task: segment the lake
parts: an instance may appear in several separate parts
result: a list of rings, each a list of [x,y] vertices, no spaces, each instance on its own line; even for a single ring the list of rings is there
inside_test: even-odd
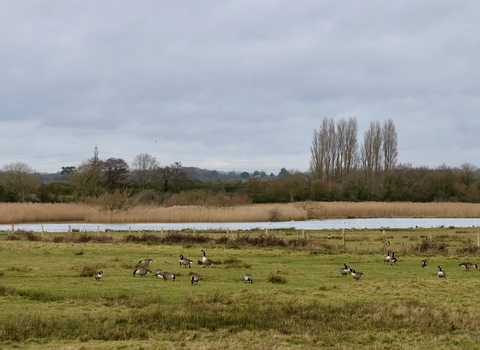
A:
[[[480,227],[480,218],[428,218],[424,219],[400,218],[396,219],[388,218],[378,218],[374,219],[346,219],[324,220],[293,221],[285,222],[240,222],[218,223],[140,223],[122,224],[68,223],[43,224],[43,228],[45,232],[67,232],[70,224],[72,229],[76,229],[82,231],[87,231],[96,232],[98,228],[103,232],[107,230],[120,230],[128,231],[130,227],[132,231],[144,230],[149,231],[174,230],[190,229],[203,230],[247,230],[256,228],[263,229],[267,228],[272,229],[290,228],[310,230],[340,229],[344,228],[349,229],[353,228],[358,229],[369,228],[367,229],[390,228],[411,228],[418,227],[422,228],[439,227]],[[28,231],[41,232],[42,228],[42,224],[15,224],[15,230],[23,230]],[[11,229],[11,225],[0,225],[0,231],[6,231]]]

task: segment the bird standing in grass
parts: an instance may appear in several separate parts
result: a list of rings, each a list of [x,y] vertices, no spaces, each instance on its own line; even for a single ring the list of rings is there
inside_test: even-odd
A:
[[[386,263],[390,263],[391,260],[390,253],[389,251],[387,254],[388,255],[384,257],[384,264]]]
[[[426,267],[428,263],[427,260],[422,260],[421,263],[422,268],[425,268]]]
[[[250,274],[245,274],[244,276],[244,280],[248,283],[253,283],[252,275]]]
[[[191,277],[191,283],[193,286],[194,282],[196,284],[198,284],[198,282],[201,278],[200,275],[199,275],[195,273],[195,275],[194,273]]]
[[[477,264],[474,264],[470,262],[466,262],[459,264],[460,265],[458,266],[465,267],[466,271],[468,271],[473,268],[478,269]]]
[[[95,272],[93,276],[97,282],[102,276],[103,272],[104,271],[100,271],[96,273]]]
[[[139,260],[139,264],[142,264],[147,265],[153,262],[153,260],[151,259],[144,259],[140,261]]]
[[[191,267],[192,262],[193,264],[193,260],[187,259],[183,257],[185,256],[181,255],[180,256],[179,264],[182,265],[184,265],[186,269],[187,266],[187,264],[190,269]]]
[[[391,262],[391,266],[395,264],[396,264],[397,260],[398,259],[394,257],[394,252],[392,252]]]
[[[173,282],[174,280],[175,282],[175,274],[170,273],[165,271],[166,272],[162,272],[158,274],[156,274],[157,277],[162,278],[163,278],[165,282],[166,281],[171,278]]]
[[[211,268],[212,267],[210,266],[215,264],[215,262],[207,258],[206,259],[206,254],[204,250],[202,248],[203,255],[202,262],[205,266],[202,267],[204,268],[208,266]]]
[[[359,272],[357,272],[354,270],[352,270],[351,273],[353,278],[357,280],[357,281],[361,278],[363,277],[363,273]]]
[[[134,270],[133,275],[134,278],[136,274],[138,274],[142,277],[143,277],[147,274],[152,272],[148,269],[143,268],[139,268],[139,269]]]
[[[346,274],[347,276],[350,272],[350,270],[347,266],[347,264],[344,264],[344,268],[343,266],[340,270],[341,275],[346,277]]]
[[[439,272],[438,270],[437,274],[439,278],[445,278],[446,280],[446,272],[442,270],[441,266],[438,266]]]

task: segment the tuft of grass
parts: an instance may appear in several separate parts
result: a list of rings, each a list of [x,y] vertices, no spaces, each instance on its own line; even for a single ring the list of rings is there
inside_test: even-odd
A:
[[[224,259],[222,263],[223,264],[226,266],[223,268],[250,268],[251,266],[251,264],[246,263],[243,261],[235,257],[229,257],[225,259]]]
[[[94,273],[98,272],[98,268],[99,267],[95,266],[85,265],[87,266],[83,266],[82,270],[80,273],[80,277],[91,277],[95,274]]]
[[[272,272],[268,278],[268,282],[276,284],[285,284],[289,282],[283,276],[276,274]]]

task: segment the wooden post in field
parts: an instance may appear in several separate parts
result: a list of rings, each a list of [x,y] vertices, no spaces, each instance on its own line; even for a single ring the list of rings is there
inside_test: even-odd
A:
[[[131,235],[131,226],[129,226],[129,235]]]
[[[99,224],[97,227],[97,237],[100,235]]]
[[[342,240],[343,248],[345,251],[346,246],[345,248],[345,232],[343,227],[342,229]]]
[[[44,232],[44,228],[42,223],[41,228],[41,236],[43,240]]]
[[[477,231],[477,247],[480,247],[480,232]]]
[[[71,225],[69,225],[68,232],[69,233],[71,233]]]
[[[226,233],[228,239],[229,229],[227,226]]]
[[[432,242],[432,232],[429,233],[430,237],[430,242]]]
[[[269,234],[268,233],[268,228],[266,228],[265,231],[267,238]]]
[[[193,228],[193,230],[194,236],[196,234],[196,230],[194,226]]]
[[[386,243],[385,229],[384,231],[383,229],[383,238],[382,242],[383,246],[383,251],[385,251]]]
[[[164,235],[163,230],[163,225],[161,228],[161,233],[162,239]]]

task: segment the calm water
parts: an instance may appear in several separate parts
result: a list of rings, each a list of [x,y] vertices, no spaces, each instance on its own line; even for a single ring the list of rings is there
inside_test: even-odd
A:
[[[247,230],[255,228],[263,229],[268,228],[272,229],[287,228],[303,229],[310,230],[352,228],[360,229],[365,228],[407,228],[420,227],[425,228],[442,226],[447,227],[451,226],[458,227],[480,227],[480,218],[458,218],[454,219],[450,218],[422,219],[396,219],[381,218],[377,219],[358,219],[324,220],[295,221],[289,222],[250,222],[210,223],[143,223],[121,224],[103,224],[81,223],[43,224],[44,231],[49,232],[67,232],[70,224],[72,229],[77,229],[81,231],[89,231],[96,232],[99,226],[100,231],[111,230],[129,230],[130,227],[132,231],[145,230],[157,231],[164,230],[175,230],[190,229],[205,230],[209,229],[220,230]],[[41,232],[42,224],[15,224],[15,230],[22,229],[28,231]],[[11,225],[0,225],[0,231],[11,230]]]

